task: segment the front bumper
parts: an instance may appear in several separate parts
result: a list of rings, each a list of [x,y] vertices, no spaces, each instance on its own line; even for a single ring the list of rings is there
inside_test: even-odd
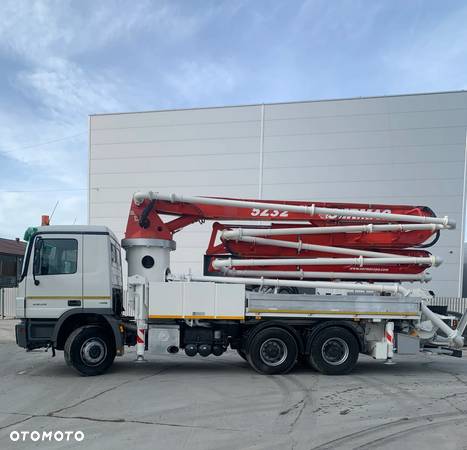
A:
[[[27,348],[28,347],[27,342],[27,330],[26,321],[22,320],[20,323],[16,324],[15,328],[15,332],[16,340],[17,345],[23,348]]]
[[[52,334],[57,320],[22,319],[20,323],[15,326],[16,344],[21,347],[27,349],[42,348],[47,348],[52,342]]]

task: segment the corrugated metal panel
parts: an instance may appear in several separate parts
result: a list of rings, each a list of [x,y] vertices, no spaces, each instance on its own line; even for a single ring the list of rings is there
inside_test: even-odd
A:
[[[6,288],[0,290],[0,297],[0,301],[3,300],[3,308],[0,303],[0,317],[2,317],[2,311],[5,318],[14,318],[16,313],[16,304],[17,288]]]
[[[131,194],[138,190],[157,190],[195,195],[218,195],[256,198],[261,191],[263,198],[282,199],[401,203],[431,206],[438,215],[448,215],[458,221],[458,230],[444,233],[433,252],[444,258],[445,265],[432,270],[433,280],[428,287],[440,295],[455,297],[461,294],[461,266],[463,259],[464,178],[467,113],[467,92],[446,93],[276,104],[264,105],[263,139],[261,139],[262,105],[90,116],[90,223],[109,225],[119,237],[123,236]],[[201,271],[202,257],[208,240],[210,223],[193,225],[176,236],[179,248],[173,255],[173,272]]]
[[[436,297],[430,300],[430,305],[441,306],[447,306],[447,310],[455,312],[462,314],[467,310],[467,298],[453,297]]]

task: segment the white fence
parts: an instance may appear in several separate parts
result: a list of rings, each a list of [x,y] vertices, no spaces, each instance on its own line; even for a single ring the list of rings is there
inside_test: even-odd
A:
[[[14,318],[16,311],[16,304],[17,288],[0,288],[0,318]]]
[[[462,314],[466,311],[467,307],[467,298],[449,297],[436,297],[430,300],[430,304],[434,306],[447,306],[447,310],[450,311],[457,312]]]

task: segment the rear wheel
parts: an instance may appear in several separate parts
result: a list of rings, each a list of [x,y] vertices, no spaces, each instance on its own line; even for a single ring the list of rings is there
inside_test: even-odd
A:
[[[359,353],[359,346],[356,337],[347,329],[340,327],[331,327],[321,330],[313,340],[309,360],[311,367],[324,374],[335,375],[341,375],[349,373],[354,367],[358,359]]]
[[[84,376],[93,376],[103,374],[112,364],[116,353],[114,343],[106,330],[98,326],[83,326],[75,330],[71,333],[66,341],[64,348],[64,354],[66,363]]]
[[[247,355],[247,359],[251,366],[258,372],[264,374],[281,374],[286,373],[291,370],[297,361],[298,353],[298,347],[295,339],[290,332],[281,328],[271,327],[259,331],[252,339],[249,345],[249,351]]]

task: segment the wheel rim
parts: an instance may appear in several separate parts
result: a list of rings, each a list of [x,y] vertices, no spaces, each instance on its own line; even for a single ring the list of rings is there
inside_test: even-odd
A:
[[[260,357],[263,363],[269,366],[273,367],[278,366],[283,363],[286,359],[288,355],[287,345],[281,339],[275,338],[270,338],[263,342],[260,348]]]
[[[103,340],[99,338],[91,338],[86,340],[81,347],[81,358],[84,363],[88,366],[94,366],[98,365],[106,358],[107,354],[107,347]]]
[[[346,341],[341,338],[335,337],[327,339],[323,344],[321,351],[322,357],[325,362],[331,365],[339,365],[346,361],[349,355],[349,347]]]

